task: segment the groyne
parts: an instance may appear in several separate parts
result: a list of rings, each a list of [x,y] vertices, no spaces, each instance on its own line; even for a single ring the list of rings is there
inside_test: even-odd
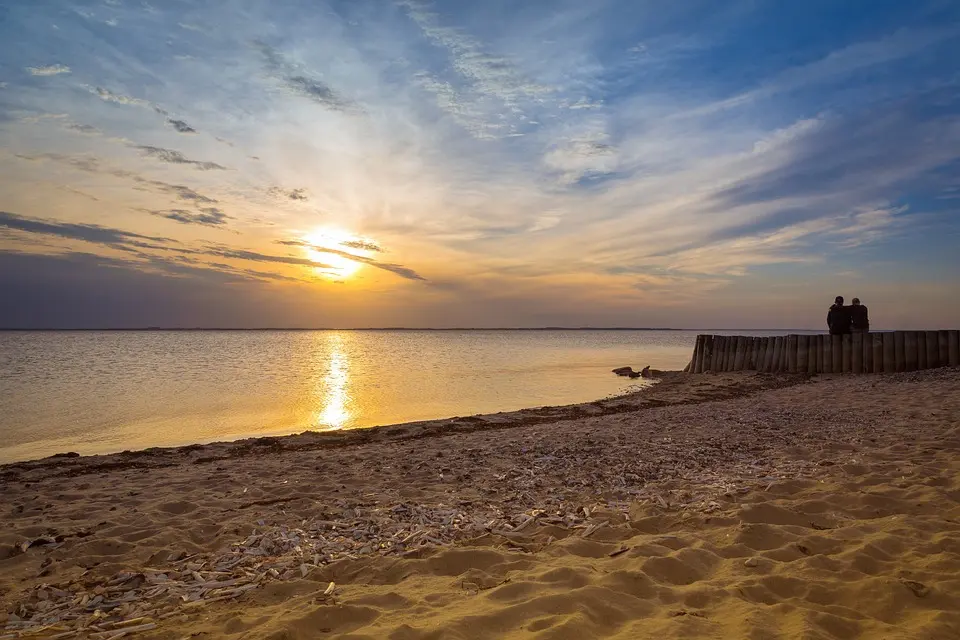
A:
[[[698,335],[691,361],[684,370],[691,373],[719,372],[749,370],[764,372],[780,372],[817,374],[844,373],[854,374],[903,372],[949,366],[960,366],[960,330],[935,330],[931,331],[899,331],[860,333],[833,336],[824,334],[793,334],[765,337],[712,335],[704,334]]]

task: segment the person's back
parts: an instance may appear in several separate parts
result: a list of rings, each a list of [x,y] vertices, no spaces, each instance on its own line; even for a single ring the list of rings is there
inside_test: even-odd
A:
[[[850,333],[851,327],[851,317],[849,307],[843,305],[844,301],[843,296],[837,296],[834,304],[830,307],[827,317],[827,322],[829,329],[831,335],[840,335]]]
[[[860,298],[853,298],[852,305],[849,309],[851,318],[851,327],[854,332],[869,332],[869,327],[868,310],[866,306],[861,304]]]

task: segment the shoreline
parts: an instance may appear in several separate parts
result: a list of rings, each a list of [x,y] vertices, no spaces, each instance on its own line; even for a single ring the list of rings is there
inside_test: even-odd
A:
[[[55,457],[0,467],[0,509],[8,526],[0,530],[0,636],[178,638],[196,632],[215,637],[301,640],[315,637],[406,638],[598,637],[942,638],[957,637],[960,615],[960,369],[941,369],[914,373],[855,377],[739,373],[696,376],[673,374],[638,394],[590,403],[329,434],[310,434],[86,457]]]
[[[197,451],[198,447],[220,449],[237,444],[240,452],[252,447],[267,447],[272,449],[341,447],[387,440],[430,437],[481,430],[495,430],[559,420],[603,416],[635,411],[650,407],[689,404],[734,397],[741,394],[799,384],[809,379],[806,374],[763,374],[744,376],[733,373],[711,375],[709,379],[696,379],[681,371],[657,371],[649,386],[637,390],[592,401],[563,405],[533,407],[493,413],[451,417],[328,431],[307,431],[283,435],[250,435],[233,439],[94,454],[78,454],[68,451],[37,458],[0,464],[0,482],[11,467],[32,466],[57,460],[86,460],[119,456],[127,458],[154,455],[169,455]],[[244,455],[232,450],[230,455]],[[703,388],[692,388],[691,382]]]

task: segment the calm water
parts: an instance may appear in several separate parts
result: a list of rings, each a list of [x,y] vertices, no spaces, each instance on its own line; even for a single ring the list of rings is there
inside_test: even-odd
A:
[[[649,331],[200,331],[150,332],[0,332],[0,463],[74,451],[85,454],[213,441],[256,435],[359,427],[588,401],[634,389],[639,383],[611,375],[611,368],[628,365],[678,370],[688,362],[695,339],[695,332]]]

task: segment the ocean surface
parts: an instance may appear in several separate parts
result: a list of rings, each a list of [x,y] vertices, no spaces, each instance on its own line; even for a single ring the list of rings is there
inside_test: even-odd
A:
[[[264,331],[212,331],[0,332],[0,463],[37,458],[69,451],[90,454],[318,430],[345,429],[590,401],[637,389],[646,382],[616,377],[610,369],[623,366],[681,369],[689,360],[697,332],[560,330],[508,331]]]

